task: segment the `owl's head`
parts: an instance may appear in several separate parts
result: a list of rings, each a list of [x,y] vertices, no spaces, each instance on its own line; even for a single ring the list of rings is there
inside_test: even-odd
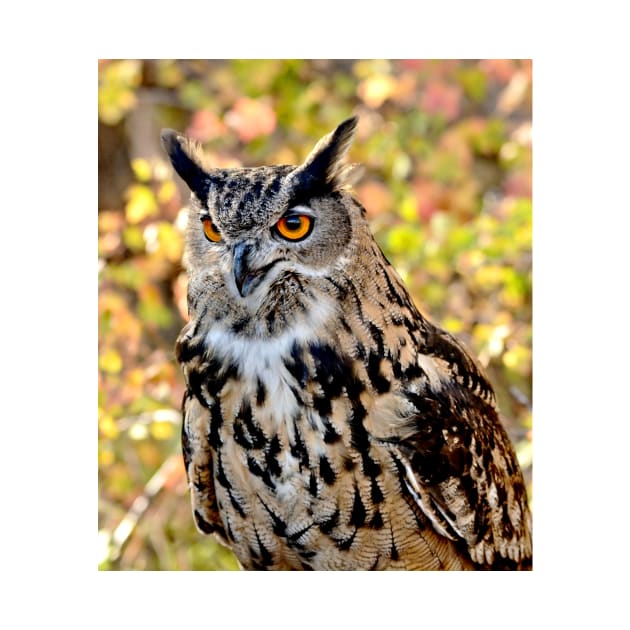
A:
[[[266,166],[254,168],[220,169],[207,168],[204,156],[195,143],[171,130],[162,131],[162,143],[175,169],[192,191],[185,259],[192,280],[203,276],[206,290],[229,299],[254,315],[260,302],[276,302],[275,306],[298,290],[303,290],[316,279],[332,274],[345,266],[357,244],[358,226],[365,226],[364,211],[347,190],[357,171],[344,163],[357,123],[356,117],[345,121],[318,142],[302,165],[294,166]]]

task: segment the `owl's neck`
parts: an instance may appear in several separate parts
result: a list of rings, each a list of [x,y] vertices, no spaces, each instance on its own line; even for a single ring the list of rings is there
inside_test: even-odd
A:
[[[220,361],[233,361],[239,366],[244,376],[253,376],[253,370],[260,370],[262,366],[273,364],[279,359],[290,356],[291,350],[295,344],[306,345],[320,338],[324,331],[335,317],[336,307],[330,299],[321,299],[312,303],[310,308],[297,315],[288,327],[276,334],[270,335],[265,322],[258,320],[252,320],[250,328],[253,334],[245,334],[241,331],[235,330],[233,326],[227,327],[220,321],[212,323],[205,335],[204,342],[207,352]]]
[[[203,354],[216,368],[212,377],[224,381],[223,375],[231,374],[238,375],[238,388],[227,387],[221,390],[221,404],[226,409],[230,409],[232,396],[235,407],[243,400],[250,400],[257,409],[257,420],[267,433],[285,433],[287,423],[291,422],[298,412],[300,402],[295,393],[299,385],[288,369],[296,352],[320,342],[336,318],[336,305],[329,297],[314,302],[309,309],[296,316],[294,322],[280,334],[269,335],[263,323],[259,335],[245,335],[241,332],[236,332],[219,321],[211,322],[208,329],[200,336],[194,334],[195,325],[191,322],[193,330],[180,338],[179,344],[185,354],[187,347],[203,348]],[[208,400],[220,392],[210,391],[211,387],[203,383],[197,393]],[[199,358],[198,353],[193,361]]]

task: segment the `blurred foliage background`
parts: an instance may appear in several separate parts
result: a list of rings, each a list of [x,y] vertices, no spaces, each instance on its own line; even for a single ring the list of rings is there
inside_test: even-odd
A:
[[[173,355],[174,340],[186,319],[186,279],[181,260],[188,193],[167,162],[158,142],[161,127],[177,128],[202,143],[216,166],[251,166],[272,163],[300,163],[318,139],[354,112],[361,117],[350,159],[365,165],[365,176],[354,189],[367,211],[378,242],[405,280],[420,310],[463,340],[486,368],[496,389],[504,419],[531,488],[531,442],[532,102],[532,69],[530,60],[99,60],[98,69],[99,382],[98,386],[99,568],[105,570],[221,570],[238,568],[230,552],[194,529],[179,442],[183,381]]]

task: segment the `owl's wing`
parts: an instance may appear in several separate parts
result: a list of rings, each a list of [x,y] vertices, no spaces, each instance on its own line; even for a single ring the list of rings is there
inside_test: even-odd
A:
[[[508,437],[499,419],[492,389],[482,372],[454,337],[431,326],[427,343],[418,359],[423,375],[407,387],[405,395],[410,410],[396,440],[410,501],[415,502],[430,520],[437,531],[453,540],[465,543],[473,561],[491,568],[514,568],[531,564],[532,547],[531,534],[531,520],[523,477]]]
[[[182,444],[185,466],[191,494],[193,513],[196,524],[200,531],[206,534],[215,533],[225,540],[226,536],[217,505],[213,475],[212,453],[208,440],[208,435],[210,423],[210,411],[203,406],[190,390],[186,390],[182,405],[183,409]]]

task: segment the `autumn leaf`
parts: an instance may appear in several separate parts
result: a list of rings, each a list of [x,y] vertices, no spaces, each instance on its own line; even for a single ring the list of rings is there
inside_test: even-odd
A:
[[[392,195],[389,189],[381,182],[374,181],[370,181],[361,184],[357,189],[357,195],[361,198],[369,217],[374,217],[384,211],[391,209],[393,201]]]
[[[131,224],[136,224],[141,222],[151,216],[155,216],[158,211],[158,205],[153,191],[146,185],[138,184],[130,187],[127,194],[128,200],[125,209],[126,220]]]
[[[423,111],[429,114],[438,115],[449,121],[454,120],[458,116],[460,111],[461,89],[456,85],[450,85],[442,81],[437,81],[431,80],[426,85],[422,93],[420,100],[420,106]]]
[[[99,357],[99,365],[100,369],[109,374],[118,374],[122,369],[122,359],[120,353],[113,348],[107,348]]]
[[[383,74],[378,74],[369,77],[362,81],[357,88],[357,92],[359,96],[367,106],[375,109],[379,107],[396,92],[396,81],[391,76]]]
[[[277,122],[275,112],[266,100],[260,99],[256,100],[244,97],[237,100],[232,109],[227,112],[225,116],[225,123],[236,132],[242,142],[249,142],[261,136],[265,136],[271,134],[274,130]]]
[[[191,122],[186,131],[186,135],[203,143],[207,142],[222,135],[226,132],[227,128],[218,115],[211,110],[205,109],[194,112]]]

